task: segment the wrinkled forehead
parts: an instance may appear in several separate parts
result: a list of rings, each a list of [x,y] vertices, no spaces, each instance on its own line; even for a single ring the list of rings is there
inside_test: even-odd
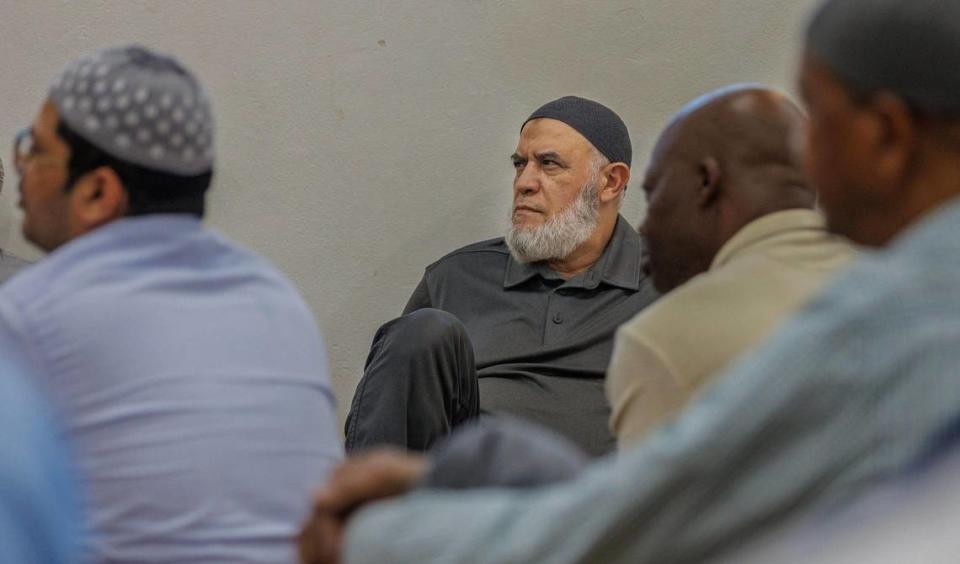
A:
[[[569,156],[590,156],[595,149],[588,139],[572,127],[561,121],[550,118],[538,118],[529,121],[522,128],[517,147],[518,154],[547,150],[551,150],[563,153]]]

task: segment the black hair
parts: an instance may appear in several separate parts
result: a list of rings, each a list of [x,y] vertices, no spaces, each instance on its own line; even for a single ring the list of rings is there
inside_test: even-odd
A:
[[[127,215],[134,216],[163,213],[186,213],[202,218],[205,211],[205,194],[212,180],[213,171],[187,176],[166,173],[120,160],[96,147],[61,121],[56,131],[71,149],[68,165],[68,179],[64,189],[69,192],[81,176],[97,168],[105,166],[110,168],[118,175],[129,199]]]

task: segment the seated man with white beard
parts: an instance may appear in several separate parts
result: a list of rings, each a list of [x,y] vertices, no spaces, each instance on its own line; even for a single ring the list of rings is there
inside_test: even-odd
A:
[[[512,415],[550,427],[597,456],[613,449],[615,442],[606,425],[609,409],[604,396],[604,373],[610,358],[615,329],[657,298],[641,267],[641,242],[635,230],[618,213],[630,175],[632,149],[626,125],[612,110],[594,101],[569,96],[550,102],[533,113],[523,125],[513,160],[515,171],[511,225],[506,237],[480,242],[454,251],[428,267],[400,317],[383,325],[376,335],[346,423],[346,447],[351,451],[384,443],[424,451],[454,427],[488,413]]]

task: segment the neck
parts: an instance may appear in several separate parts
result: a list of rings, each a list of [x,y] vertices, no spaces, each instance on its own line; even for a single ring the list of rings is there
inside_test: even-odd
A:
[[[903,200],[899,203],[900,209],[891,210],[886,216],[876,218],[872,221],[865,221],[855,239],[860,243],[868,246],[877,247],[886,246],[903,233],[922,220],[928,214],[935,211],[950,201],[960,196],[960,190],[952,188],[928,192],[923,198],[917,199]]]
[[[814,210],[815,196],[811,189],[802,182],[797,182],[794,175],[786,175],[759,174],[738,183],[723,196],[718,209],[718,242],[717,251],[727,241],[747,225],[760,218],[776,212],[797,209]]]
[[[614,215],[613,219],[601,217],[598,226],[589,239],[579,246],[571,253],[562,259],[551,259],[547,261],[547,265],[565,279],[571,278],[587,270],[600,259],[613,234],[616,224],[618,215]]]
[[[863,214],[858,222],[842,233],[858,243],[873,247],[881,247],[886,246],[929,214],[960,195],[960,168],[956,164],[960,154],[953,152],[949,152],[928,154],[919,165],[914,167],[914,173],[910,179],[902,183],[899,189],[890,192],[886,199],[877,201]]]

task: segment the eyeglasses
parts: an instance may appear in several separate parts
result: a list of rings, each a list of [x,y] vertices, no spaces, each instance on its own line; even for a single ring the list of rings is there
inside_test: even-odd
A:
[[[32,131],[30,128],[24,128],[16,134],[14,138],[13,157],[14,166],[18,174],[22,176],[24,167],[35,154],[35,149]]]
[[[18,174],[22,177],[26,166],[34,162],[65,163],[65,159],[52,155],[44,155],[38,152],[34,139],[32,129],[28,128],[24,128],[14,137],[13,158],[14,166]]]

